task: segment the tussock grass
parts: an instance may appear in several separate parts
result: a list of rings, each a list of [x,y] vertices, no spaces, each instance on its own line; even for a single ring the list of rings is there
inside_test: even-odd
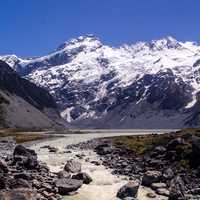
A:
[[[190,151],[191,145],[191,135],[193,135],[200,136],[200,129],[189,128],[187,129],[183,129],[183,130],[172,133],[158,134],[142,135],[134,136],[123,136],[113,137],[112,139],[114,146],[125,148],[127,148],[133,151],[138,155],[142,155],[150,151],[154,148],[159,145],[165,145],[171,140],[175,138],[180,137],[184,138],[187,142],[187,146],[179,147],[180,148],[186,148],[184,149],[180,149],[180,151]]]
[[[147,152],[152,150],[155,146],[163,144],[168,142],[169,140],[169,138],[167,137],[155,134],[150,135],[134,136],[122,136],[114,138],[113,139],[113,144],[118,147],[122,147],[127,148],[134,151],[137,155],[141,155],[146,153]]]
[[[153,149],[157,146],[161,145],[166,146],[170,140],[180,137],[184,139],[185,143],[174,147],[173,151],[175,151],[174,156],[175,154],[176,158],[171,164],[175,165],[177,170],[185,169],[190,170],[194,167],[194,158],[192,152],[193,152],[192,147],[192,137],[193,135],[198,136],[200,137],[200,129],[188,128],[190,129],[185,129],[175,132],[171,133],[159,134],[144,135],[136,136],[126,136],[112,137],[111,139],[113,143],[114,146],[121,148],[127,148],[131,150],[135,153],[135,155],[143,157],[145,154],[149,155]]]

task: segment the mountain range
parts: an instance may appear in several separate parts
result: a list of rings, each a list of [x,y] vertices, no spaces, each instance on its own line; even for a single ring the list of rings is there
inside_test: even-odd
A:
[[[113,47],[103,44],[100,39],[93,35],[85,35],[65,42],[52,52],[47,55],[33,58],[21,58],[15,55],[1,55],[0,59],[5,62],[23,78],[46,90],[52,95],[56,102],[61,115],[66,121],[74,126],[85,128],[179,128],[200,125],[200,45],[193,42],[181,42],[171,37],[167,37],[149,42],[139,42],[135,44]]]
[[[29,81],[25,79],[20,77],[13,69],[11,69],[9,65],[2,61],[0,61],[0,127],[24,128],[33,129],[54,128],[63,127],[63,121],[59,114],[56,103],[51,95],[44,89],[37,86]]]

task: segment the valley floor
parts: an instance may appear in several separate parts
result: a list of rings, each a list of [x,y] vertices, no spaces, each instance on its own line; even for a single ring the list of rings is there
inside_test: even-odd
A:
[[[143,130],[131,131],[113,130],[108,132],[104,131],[93,131],[79,130],[74,133],[57,133],[56,136],[48,133],[27,133],[27,141],[24,133],[5,133],[1,136],[10,136],[15,138],[19,142],[25,142],[24,145],[36,152],[37,157],[41,164],[37,166],[34,177],[40,176],[41,170],[46,169],[42,163],[48,164],[51,174],[45,172],[45,176],[42,181],[52,180],[51,187],[55,187],[53,182],[59,179],[58,173],[66,167],[66,163],[71,160],[81,164],[81,172],[85,173],[93,180],[88,184],[83,184],[78,190],[63,197],[63,200],[117,200],[120,195],[127,195],[127,187],[132,186],[131,190],[137,196],[137,200],[165,200],[170,199],[174,200],[183,199],[197,200],[200,196],[198,188],[200,188],[199,182],[200,150],[200,129],[187,129],[180,131],[172,132],[164,134],[170,130]],[[8,143],[6,139],[2,139],[1,156],[4,159],[8,155],[7,161],[13,172],[17,170],[18,166],[12,166],[11,161],[19,158],[14,156],[13,151],[16,145],[12,142]],[[47,192],[48,188],[42,195],[56,195]],[[44,188],[45,185],[38,189],[39,194]],[[31,159],[35,160],[35,155],[33,151]],[[9,144],[5,152],[4,145]],[[30,142],[31,138],[38,141],[34,141]],[[76,168],[76,164],[71,165]],[[57,199],[61,199],[58,194]],[[19,168],[20,171],[24,168]],[[45,199],[52,199],[50,197]]]
[[[100,157],[94,152],[94,149],[77,149],[73,147],[75,146],[88,141],[104,137],[124,136],[129,135],[148,134],[155,133],[156,130],[151,131],[147,130],[143,131],[139,130],[135,131],[113,130],[112,131],[98,130],[98,134],[95,130],[90,131],[90,133],[86,134],[65,134],[64,138],[48,141],[44,141],[31,146],[31,148],[37,152],[39,160],[43,161],[49,166],[51,171],[57,172],[63,169],[65,164],[67,160],[71,159],[79,161],[82,165],[82,171],[88,173],[92,177],[93,181],[88,185],[84,185],[79,189],[75,195],[65,197],[64,200],[95,200],[99,199],[104,200],[113,200],[117,199],[116,195],[119,189],[128,182],[129,178],[128,176],[124,176],[116,175],[112,174],[112,170],[102,165],[102,161]],[[145,195],[151,191],[151,188],[140,187],[138,196],[138,200],[144,200],[153,199],[148,197]],[[58,148],[58,152],[54,153],[49,153],[48,149],[40,148],[47,145],[53,147]],[[167,198],[163,196],[157,195],[156,198],[158,200],[165,199]],[[166,132],[163,130],[156,131],[160,133]],[[86,130],[82,130],[82,132],[86,132]],[[67,151],[65,150],[68,145]],[[98,163],[101,165],[96,165]]]

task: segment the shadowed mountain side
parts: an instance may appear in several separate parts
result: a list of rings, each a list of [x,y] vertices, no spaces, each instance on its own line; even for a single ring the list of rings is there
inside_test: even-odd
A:
[[[21,78],[14,70],[9,67],[9,65],[2,61],[0,61],[0,108],[1,114],[0,112],[1,123],[0,121],[1,126],[8,127],[33,128],[48,128],[61,125],[63,120],[61,119],[57,110],[57,106],[52,97],[48,92],[25,79]]]

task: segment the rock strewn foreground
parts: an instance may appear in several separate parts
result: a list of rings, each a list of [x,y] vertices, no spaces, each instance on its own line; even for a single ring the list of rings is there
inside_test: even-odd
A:
[[[80,188],[84,184],[88,184],[93,180],[85,173],[81,173],[81,167],[80,163],[70,160],[66,163],[64,171],[60,171],[59,173],[51,173],[47,165],[38,161],[36,152],[34,150],[28,149],[21,145],[17,145],[12,139],[2,139],[0,142],[0,148],[1,152],[0,161],[0,200],[58,200],[62,199],[62,195],[68,195],[73,192]],[[74,175],[72,177],[72,171]]]
[[[170,200],[200,200],[200,139],[199,134],[181,133],[174,133],[173,135],[155,136],[143,136],[146,137],[160,137],[160,145],[158,142],[154,143],[152,142],[151,146],[141,153],[141,148],[139,153],[131,148],[130,141],[133,139],[138,141],[141,139],[134,136],[128,138],[129,144],[126,148],[124,144],[117,144],[116,145],[116,138],[104,139],[96,139],[76,145],[70,146],[70,148],[90,149],[94,149],[101,158],[102,164],[113,170],[112,173],[118,175],[125,175],[130,178],[130,182],[126,185],[122,187],[116,195],[121,199],[131,198],[132,199],[137,199],[138,188],[143,186],[151,188],[154,192],[146,194],[153,199],[156,199],[156,195],[161,195]],[[117,143],[121,140],[118,137]],[[155,142],[157,140],[151,140]]]

